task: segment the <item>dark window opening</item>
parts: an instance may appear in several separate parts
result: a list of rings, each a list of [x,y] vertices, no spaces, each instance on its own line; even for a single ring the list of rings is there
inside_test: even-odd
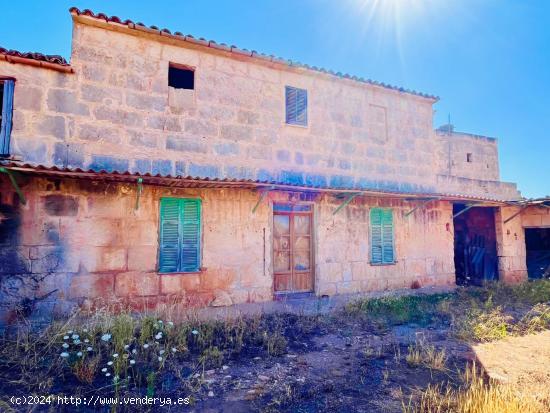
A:
[[[550,228],[525,228],[525,235],[527,259],[527,269],[529,279],[537,279],[546,278],[550,279]]]
[[[498,268],[496,234],[494,207],[472,207],[462,204],[454,204],[452,213],[457,216],[453,219],[454,227],[454,254],[456,281],[457,285],[482,285],[488,281],[498,280]]]
[[[181,66],[176,66],[170,65],[168,73],[168,86],[178,89],[183,89],[194,90],[194,71],[192,68]]]
[[[469,163],[473,162],[473,157],[472,153],[467,153],[467,162]]]

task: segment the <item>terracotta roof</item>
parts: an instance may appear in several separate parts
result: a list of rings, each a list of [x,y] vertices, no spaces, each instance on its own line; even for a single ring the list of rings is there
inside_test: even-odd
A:
[[[2,55],[20,57],[20,58],[29,59],[46,62],[59,65],[69,66],[68,62],[62,56],[58,55],[47,55],[35,52],[22,52],[14,50],[10,50],[0,47],[0,54]]]
[[[323,68],[317,67],[271,55],[267,55],[235,46],[231,46],[202,38],[197,38],[190,35],[185,35],[178,31],[172,32],[168,29],[155,26],[147,26],[140,22],[135,22],[128,19],[124,20],[116,16],[109,16],[103,13],[95,13],[88,9],[81,10],[75,7],[69,9],[72,15],[81,16],[85,16],[104,21],[124,25],[130,28],[147,32],[183,41],[202,46],[233,53],[237,55],[249,57],[269,62],[285,65],[290,67],[301,68],[359,82],[368,84],[400,92],[414,95],[433,100],[440,100],[437,96],[416,91],[352,75],[346,73],[336,72]]]
[[[87,179],[98,179],[119,182],[137,182],[137,178],[142,178],[144,183],[154,185],[176,187],[207,188],[237,188],[260,189],[274,189],[292,191],[302,191],[334,193],[358,193],[373,196],[382,196],[386,197],[423,199],[430,198],[454,201],[475,202],[482,202],[501,204],[515,202],[501,199],[460,194],[424,192],[410,192],[372,188],[346,187],[333,188],[328,185],[321,186],[311,185],[299,185],[280,181],[226,178],[212,178],[196,176],[178,176],[122,171],[112,171],[75,168],[64,168],[35,164],[6,161],[3,164],[0,160],[0,166],[9,169],[41,175]]]

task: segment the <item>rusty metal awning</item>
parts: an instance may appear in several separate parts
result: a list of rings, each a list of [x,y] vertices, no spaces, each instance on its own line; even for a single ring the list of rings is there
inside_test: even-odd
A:
[[[24,174],[47,177],[81,179],[96,181],[127,183],[150,185],[177,188],[190,188],[205,189],[226,188],[260,190],[320,193],[333,194],[340,197],[345,196],[372,196],[415,201],[428,199],[434,199],[458,202],[474,202],[478,205],[492,206],[510,204],[510,201],[484,197],[449,193],[405,192],[376,189],[354,188],[355,187],[338,188],[323,186],[297,185],[283,182],[246,179],[195,177],[191,176],[153,175],[149,173],[108,171],[104,170],[97,171],[91,169],[85,170],[78,168],[62,168],[55,166],[35,165],[27,163],[23,164],[19,162],[8,161],[0,165],[5,169]]]

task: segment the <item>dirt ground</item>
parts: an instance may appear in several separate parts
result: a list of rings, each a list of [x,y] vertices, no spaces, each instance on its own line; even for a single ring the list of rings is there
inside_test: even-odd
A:
[[[501,383],[514,385],[523,392],[534,396],[539,399],[550,399],[550,331],[544,331],[539,333],[520,337],[510,337],[496,342],[474,345],[474,351],[480,363],[491,378]]]
[[[444,326],[427,328],[409,324],[395,327],[379,332],[356,325],[346,326],[333,332],[321,331],[311,337],[307,341],[290,343],[291,350],[288,354],[274,358],[255,357],[245,362],[228,363],[221,368],[205,372],[206,384],[196,396],[197,401],[192,411],[212,413],[221,412],[341,412],[402,412],[402,400],[408,400],[410,395],[425,388],[429,383],[449,382],[459,383],[458,373],[474,355],[469,346],[448,336],[448,331]],[[439,349],[444,348],[449,357],[444,370],[436,370],[420,366],[410,367],[406,361],[408,346],[421,340]]]

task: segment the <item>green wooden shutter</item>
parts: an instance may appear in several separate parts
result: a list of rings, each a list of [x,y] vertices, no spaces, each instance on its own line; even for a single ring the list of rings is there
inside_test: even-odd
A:
[[[394,246],[393,215],[391,209],[382,209],[382,259],[383,263],[394,263]]]
[[[179,269],[179,252],[181,249],[180,203],[178,199],[168,198],[162,198],[160,206],[160,245],[159,268],[159,272],[177,272]]]
[[[181,260],[181,267],[180,271],[189,272],[198,271],[200,267],[200,250],[201,206],[201,201],[197,199],[182,199],[182,237]]]
[[[378,264],[382,263],[382,211],[378,208],[374,208],[376,209],[371,209],[370,220],[371,236],[371,263]]]

